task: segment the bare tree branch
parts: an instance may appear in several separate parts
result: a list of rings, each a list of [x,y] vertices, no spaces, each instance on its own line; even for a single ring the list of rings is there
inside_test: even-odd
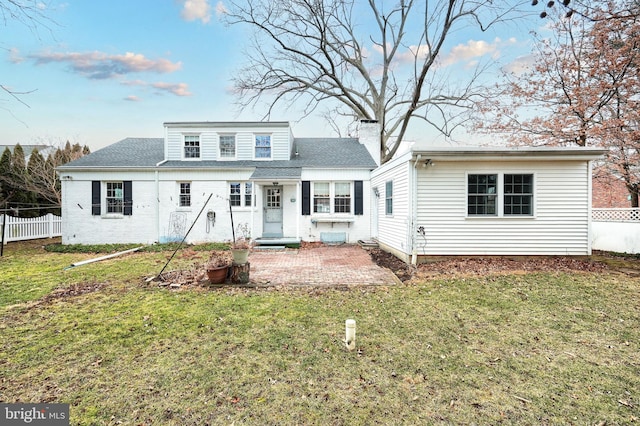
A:
[[[451,30],[473,25],[485,30],[496,23],[520,14],[516,6],[498,7],[492,0],[439,0],[435,1],[399,0],[391,6],[378,0],[369,0],[365,4],[351,0],[283,0],[275,2],[266,0],[231,1],[226,17],[228,24],[245,24],[254,30],[247,56],[247,64],[237,74],[234,80],[241,108],[256,107],[263,101],[268,105],[264,118],[268,118],[278,104],[302,106],[304,114],[312,114],[321,104],[338,116],[350,116],[356,119],[376,120],[381,124],[380,147],[383,162],[388,161],[395,153],[406,134],[411,119],[420,119],[448,132],[456,126],[452,121],[463,116],[448,110],[469,108],[473,93],[482,93],[475,78],[456,93],[445,81],[436,82],[431,77],[444,67],[439,62],[441,50]],[[437,117],[429,117],[429,111],[437,112]]]

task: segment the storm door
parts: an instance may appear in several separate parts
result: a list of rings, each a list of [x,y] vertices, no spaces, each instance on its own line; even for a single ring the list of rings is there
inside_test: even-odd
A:
[[[283,220],[282,197],[282,186],[272,186],[270,187],[265,187],[264,191],[263,226],[263,237],[268,238],[283,237]]]

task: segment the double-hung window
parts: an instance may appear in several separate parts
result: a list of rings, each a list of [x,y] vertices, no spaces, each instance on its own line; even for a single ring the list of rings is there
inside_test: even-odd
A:
[[[393,181],[387,181],[385,184],[385,214],[388,215],[392,215],[393,213]]]
[[[498,174],[470,174],[468,177],[468,195],[467,212],[469,216],[497,215],[497,186]]]
[[[233,182],[229,184],[229,194],[231,206],[238,207],[251,207],[253,186],[251,182]]]
[[[534,216],[534,174],[503,174],[495,173],[493,174],[468,174],[467,179],[467,215],[475,217],[490,216]]]
[[[313,213],[330,213],[330,182],[314,182],[313,201]]]
[[[180,182],[179,185],[179,207],[191,207],[191,182]]]
[[[351,185],[347,182],[342,183],[335,183],[334,200],[334,213],[351,213]]]
[[[184,159],[196,159],[200,158],[200,135],[184,135]]]
[[[106,182],[106,212],[109,214],[123,214],[124,208],[123,182]]]
[[[219,144],[220,158],[235,158],[236,154],[236,144],[235,135],[220,135],[219,140]]]
[[[271,144],[271,135],[255,135],[255,159],[269,159],[272,157]]]
[[[504,215],[533,215],[533,174],[504,174]]]

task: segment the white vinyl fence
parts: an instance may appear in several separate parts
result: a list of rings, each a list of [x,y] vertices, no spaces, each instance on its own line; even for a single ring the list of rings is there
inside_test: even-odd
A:
[[[591,235],[592,241],[592,249],[597,250],[634,254],[640,253],[640,208],[629,208],[627,209],[592,209]]]
[[[57,237],[62,235],[62,217],[51,214],[46,215],[34,218],[20,218],[9,216],[0,215],[0,235],[5,243],[15,241],[29,240],[33,239]],[[6,225],[2,224],[5,217],[7,221]],[[3,228],[6,235],[2,236],[1,234]]]

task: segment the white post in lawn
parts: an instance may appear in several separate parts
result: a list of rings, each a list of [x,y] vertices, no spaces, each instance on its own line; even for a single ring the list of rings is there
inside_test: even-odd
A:
[[[346,337],[345,342],[347,349],[351,351],[355,349],[356,329],[356,321],[352,319],[348,319],[346,322]]]

